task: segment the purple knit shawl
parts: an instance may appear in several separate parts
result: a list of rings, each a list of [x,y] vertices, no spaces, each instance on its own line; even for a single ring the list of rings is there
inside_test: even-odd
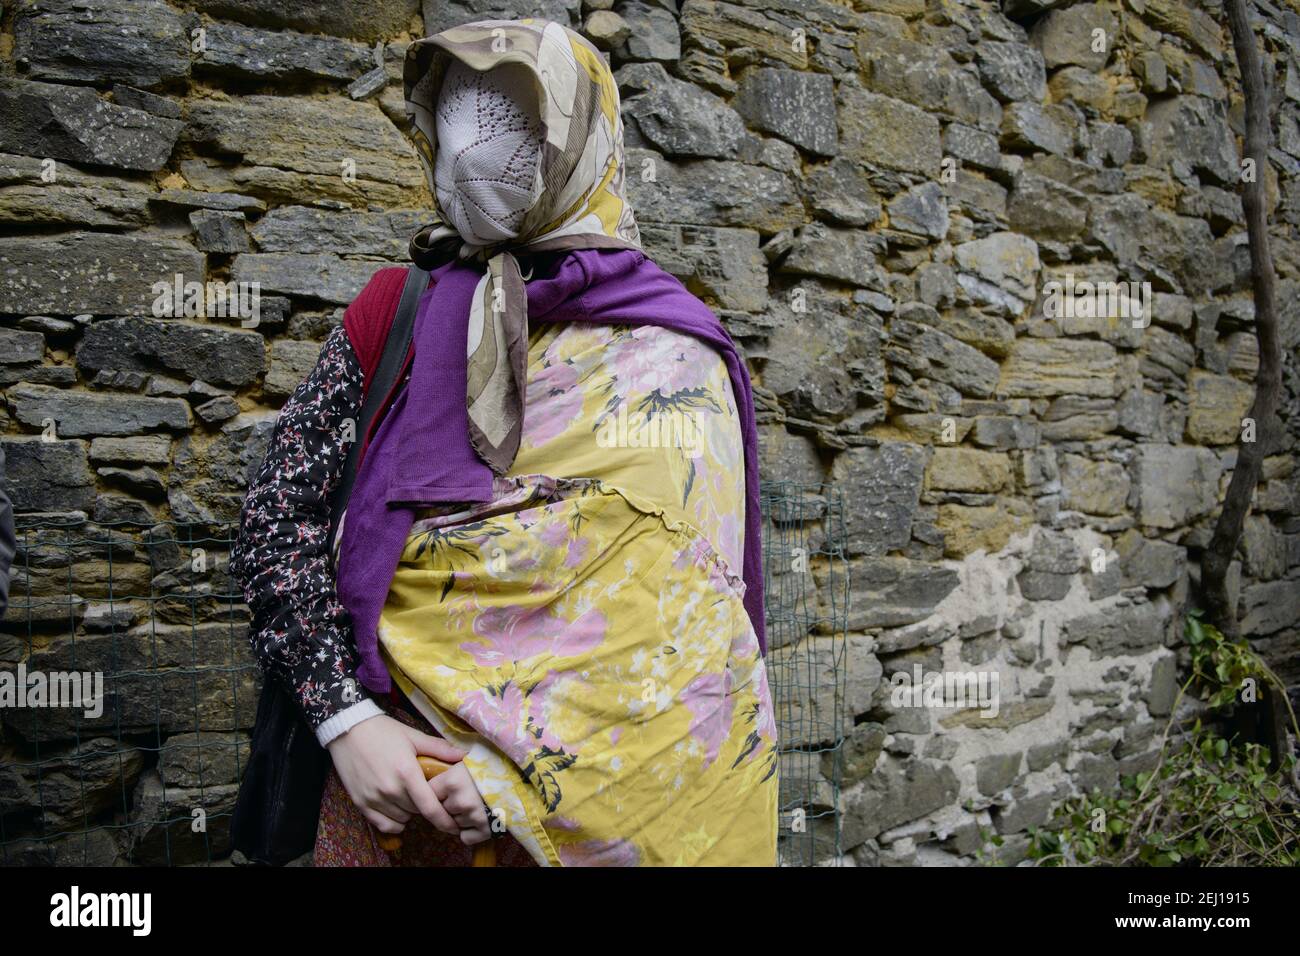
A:
[[[376,627],[417,509],[450,502],[484,502],[492,500],[493,473],[471,448],[465,404],[467,321],[471,297],[483,271],[454,261],[431,272],[433,283],[420,299],[413,333],[414,355],[409,382],[395,400],[364,453],[343,524],[338,563],[338,596],[351,615],[359,658],[358,678],[374,693],[388,693],[392,680],[379,655]],[[744,601],[762,652],[766,654],[756,428],[751,387],[746,367],[728,333],[708,307],[638,250],[583,249],[566,254],[553,277],[533,279],[527,285],[529,323],[577,321],[660,326],[701,339],[721,354],[728,370],[740,418],[745,459],[746,505],[743,565]]]

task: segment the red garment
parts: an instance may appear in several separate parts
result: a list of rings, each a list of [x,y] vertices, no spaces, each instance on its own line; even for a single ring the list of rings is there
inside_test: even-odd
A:
[[[408,273],[408,268],[394,267],[379,270],[345,311],[343,325],[362,370],[367,390],[382,357],[387,338],[395,317]],[[414,356],[414,341],[411,342],[402,368],[365,434],[360,436],[361,450],[358,468],[371,438],[377,430],[389,405],[400,388]]]
[[[344,326],[367,381],[371,378],[380,359],[388,332],[394,318],[408,272],[403,266],[378,270],[344,312]]]

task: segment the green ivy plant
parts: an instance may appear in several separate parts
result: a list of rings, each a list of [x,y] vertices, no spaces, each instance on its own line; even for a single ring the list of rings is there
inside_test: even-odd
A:
[[[1155,771],[1124,778],[1118,795],[1108,796],[1095,789],[1091,795],[1067,802],[1055,813],[1056,828],[1031,828],[1029,855],[1038,865],[1257,866],[1300,866],[1300,802],[1282,772],[1268,773],[1268,752],[1255,742],[1237,746],[1203,728],[1198,718],[1186,743],[1164,757]],[[1283,764],[1288,775],[1296,759],[1289,754]]]
[[[1169,742],[1181,699],[1191,688],[1215,712],[1232,707],[1244,686],[1268,684],[1286,705],[1298,738],[1300,731],[1281,680],[1243,641],[1231,641],[1194,610],[1186,616],[1184,632],[1191,651],[1192,673],[1179,692],[1164,731],[1158,763],[1154,770],[1123,777],[1118,794],[1106,795],[1095,789],[1090,794],[1069,800],[1055,810],[1049,826],[1029,828],[1028,856],[1036,865],[1195,866],[1300,866],[1300,796],[1297,792],[1297,762],[1293,753],[1282,754],[1277,771],[1268,772],[1268,750],[1255,743],[1228,740],[1203,726],[1200,715],[1176,747]],[[986,842],[995,849],[979,853],[980,862],[997,864],[1002,838],[986,833]]]

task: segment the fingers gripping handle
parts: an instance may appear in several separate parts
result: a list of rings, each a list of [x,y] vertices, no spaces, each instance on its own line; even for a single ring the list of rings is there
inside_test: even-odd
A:
[[[472,867],[493,867],[496,863],[494,846],[489,842],[476,845],[473,849]],[[427,781],[452,768],[452,765],[429,756],[421,755],[416,757]],[[378,840],[379,846],[385,851],[391,853],[401,849],[401,837],[397,835],[379,835]]]

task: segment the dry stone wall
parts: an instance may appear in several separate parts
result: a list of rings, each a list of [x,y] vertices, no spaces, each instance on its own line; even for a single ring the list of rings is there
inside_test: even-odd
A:
[[[1258,362],[1240,193],[1241,89],[1221,9],[1202,0],[541,0],[290,2],[283,0],[22,0],[0,7],[0,433],[18,511],[87,527],[216,526],[234,520],[277,413],[351,299],[378,267],[398,262],[430,202],[414,152],[404,136],[400,68],[409,40],[471,19],[541,15],[580,29],[610,55],[623,94],[632,200],[648,251],[716,309],[749,358],[760,412],[763,477],[810,487],[827,482],[844,496],[851,577],[842,757],[842,861],[871,864],[971,862],[989,830],[1004,835],[1003,858],[1014,862],[1055,801],[1149,766],[1175,695],[1184,611],[1240,444]],[[1300,474],[1297,470],[1300,323],[1300,6],[1256,0],[1256,27],[1269,76],[1274,145],[1265,168],[1285,354],[1282,446],[1270,450],[1231,578],[1246,633],[1293,686],[1300,670]],[[228,741],[251,725],[252,687],[210,686],[172,714],[126,713],[124,734],[161,727],[161,738],[128,759],[111,756],[113,731],[84,735],[74,772],[72,726],[5,715],[0,764],[28,755],[42,734],[43,785],[12,769],[0,782],[7,832],[74,830],[128,790],[135,820],[161,819],[169,802],[229,809],[237,776]],[[34,594],[75,593],[78,648],[90,654],[111,635],[140,650],[150,627],[153,667],[247,663],[239,616],[192,625],[180,612],[151,625],[130,606],[109,607],[108,548],[68,556],[30,546]],[[996,711],[909,705],[892,692],[897,674],[996,674]],[[158,314],[156,282],[259,283],[259,314]],[[26,859],[158,860],[181,845],[149,826],[127,847],[109,831],[34,845]],[[117,587],[186,580],[180,546],[146,548],[124,539],[116,556]],[[63,659],[60,619],[0,631],[0,663],[51,667]],[[1123,284],[1115,301],[1049,296],[1082,283]],[[813,655],[835,637],[814,631],[772,651]],[[817,691],[782,705],[831,712]],[[225,588],[219,556],[206,587]]]

